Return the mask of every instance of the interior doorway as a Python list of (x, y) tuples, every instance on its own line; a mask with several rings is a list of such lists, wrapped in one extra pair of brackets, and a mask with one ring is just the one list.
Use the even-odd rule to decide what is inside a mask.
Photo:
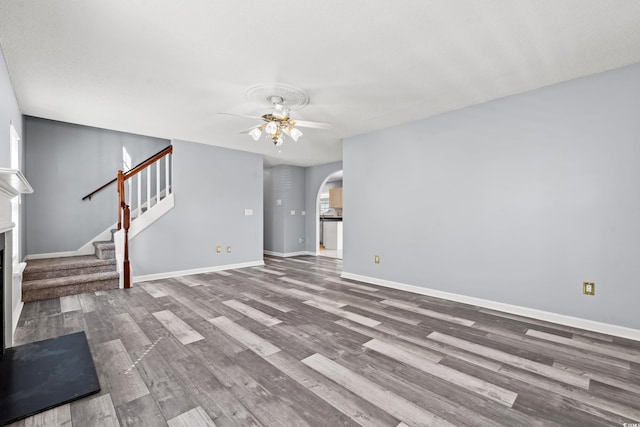
[(317, 241), (316, 255), (340, 259), (343, 257), (343, 237), (344, 233), (343, 224), (342, 190), (343, 176), (343, 171), (339, 170), (328, 175), (322, 183), (318, 191), (316, 207), (316, 243)]

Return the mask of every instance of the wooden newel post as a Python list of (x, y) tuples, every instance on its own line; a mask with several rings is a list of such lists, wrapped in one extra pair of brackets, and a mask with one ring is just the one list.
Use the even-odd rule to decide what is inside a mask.
[(124, 284), (124, 288), (131, 288), (131, 278), (129, 257), (128, 250), (128, 231), (130, 227), (130, 210), (129, 206), (122, 202), (123, 219), (124, 237), (124, 257), (123, 264)]
[(118, 170), (117, 179), (118, 204), (118, 224), (117, 228), (119, 231), (122, 227), (122, 218), (124, 202), (125, 199), (124, 194), (124, 175), (122, 170)]

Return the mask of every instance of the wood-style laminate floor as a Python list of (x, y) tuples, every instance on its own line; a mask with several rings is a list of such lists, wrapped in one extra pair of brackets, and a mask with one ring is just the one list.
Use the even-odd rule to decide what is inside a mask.
[(340, 279), (341, 261), (321, 257), (265, 258), (266, 266), (182, 277), (137, 284), (132, 289), (106, 291), (25, 304), (16, 334), (18, 345), (82, 330), (86, 331), (102, 387), (101, 393), (15, 423), (14, 426), (99, 426), (122, 425), (151, 426), (460, 426), (621, 426), (625, 423), (640, 423), (640, 342), (613, 337), (453, 302)]

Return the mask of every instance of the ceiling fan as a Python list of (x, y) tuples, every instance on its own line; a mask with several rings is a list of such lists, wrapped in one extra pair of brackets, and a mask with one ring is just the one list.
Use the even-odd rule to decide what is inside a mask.
[[(282, 146), (285, 136), (297, 142), (303, 134), (298, 128), (303, 127), (323, 129), (327, 129), (331, 126), (325, 123), (297, 120), (293, 120), (290, 116), (291, 109), (286, 105), (296, 106), (300, 108), (308, 103), (308, 96), (299, 89), (289, 86), (279, 85), (275, 86), (273, 85), (267, 86), (262, 85), (249, 88), (245, 94), (248, 99), (256, 98), (255, 94), (264, 100), (270, 102), (273, 111), (260, 116), (252, 116), (229, 113), (218, 113), (222, 114), (250, 118), (263, 121), (262, 122), (239, 132), (242, 134), (249, 134), (256, 142), (264, 133), (266, 138), (271, 140), (276, 147)], [(287, 99), (283, 96), (282, 91), (291, 94), (294, 89), (296, 91), (291, 99)], [(261, 96), (266, 89), (272, 93), (266, 97)]]

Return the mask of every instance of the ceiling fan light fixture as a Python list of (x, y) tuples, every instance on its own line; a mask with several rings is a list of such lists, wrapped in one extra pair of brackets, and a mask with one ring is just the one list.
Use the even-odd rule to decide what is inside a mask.
[(255, 140), (253, 141), (258, 141), (262, 134), (262, 130), (261, 127), (255, 127), (250, 133), (249, 131), (249, 135)]

